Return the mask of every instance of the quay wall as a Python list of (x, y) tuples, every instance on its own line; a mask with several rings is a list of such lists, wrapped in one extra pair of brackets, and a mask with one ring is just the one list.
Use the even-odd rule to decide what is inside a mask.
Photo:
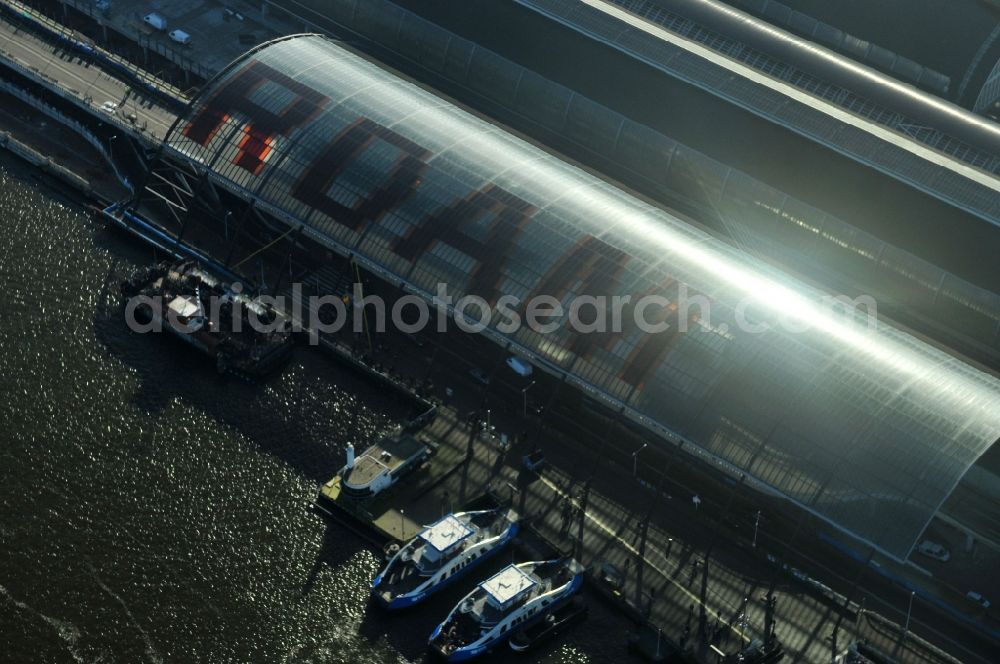
[[(76, 121), (36, 96), (9, 82), (0, 80), (0, 90), (9, 94), (30, 105), (55, 121), (71, 129), (90, 144), (103, 158), (110, 166), (116, 177), (127, 189), (134, 193), (134, 187), (131, 183), (118, 169), (105, 143), (80, 122)], [(82, 177), (55, 163), (51, 159), (45, 158), (48, 167), (55, 175), (64, 171), (67, 182), (76, 188), (81, 189), (74, 181), (81, 181), (86, 184), (86, 193), (92, 193), (90, 183)], [(26, 146), (33, 154), (39, 154)]]
[(56, 177), (75, 189), (88, 196), (92, 196), (94, 191), (89, 182), (81, 176), (58, 164), (12, 136), (7, 131), (0, 132), (0, 146), (31, 164)]

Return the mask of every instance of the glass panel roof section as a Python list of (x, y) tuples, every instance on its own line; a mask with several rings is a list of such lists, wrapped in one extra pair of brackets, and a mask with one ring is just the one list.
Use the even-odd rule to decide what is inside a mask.
[[(865, 310), (830, 302), (825, 295), (694, 227), (317, 35), (279, 39), (241, 58), (205, 87), (166, 138), (166, 152), (209, 166), (229, 186), (304, 223), (313, 235), (336, 249), (354, 251), (368, 265), (405, 282), (429, 298), (442, 280), (455, 301), (471, 293), (496, 305), (502, 296), (517, 297), (513, 312), (523, 319), (525, 299), (544, 293), (565, 304), (578, 297), (632, 296), (621, 304), (621, 330), (605, 333), (573, 331), (564, 318), (547, 334), (523, 325), (511, 332), (500, 315), (490, 321), (490, 333), (515, 343), (516, 351), (602, 393), (635, 420), (692, 444), (778, 491), (839, 528), (898, 558), (905, 557), (931, 517), (971, 464), (1000, 436), (1000, 381), (884, 323), (872, 326)], [(647, 334), (633, 322), (639, 317), (657, 331)]]

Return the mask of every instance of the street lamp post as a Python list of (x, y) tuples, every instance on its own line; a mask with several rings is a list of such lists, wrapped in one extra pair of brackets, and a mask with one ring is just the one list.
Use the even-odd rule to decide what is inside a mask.
[(637, 478), (637, 463), (638, 455), (642, 450), (646, 448), (648, 444), (644, 443), (640, 448), (633, 453), (633, 476)]
[(401, 508), (399, 510), (401, 521), (400, 520), (401, 525), (400, 542), (405, 541), (405, 510)]
[(508, 482), (508, 486), (510, 490), (510, 502), (512, 506), (514, 502), (514, 497), (515, 493), (519, 493), (519, 489), (513, 484)]
[(905, 624), (904, 629), (904, 635), (908, 632), (910, 621), (912, 609), (913, 601), (915, 595), (915, 591), (911, 591), (910, 596)]
[(753, 543), (752, 545), (755, 549), (757, 545), (757, 540), (758, 528), (761, 515), (760, 509), (756, 513), (754, 532), (753, 539)]
[(745, 629), (748, 621), (747, 610), (748, 605), (749, 601), (749, 596), (745, 596), (743, 603), (743, 608), (742, 613), (740, 616), (740, 640), (741, 646), (745, 639)]
[(527, 409), (526, 394), (529, 389), (535, 384), (535, 381), (531, 381), (528, 385), (521, 390), (523, 402), (523, 415), (526, 419), (527, 415)]

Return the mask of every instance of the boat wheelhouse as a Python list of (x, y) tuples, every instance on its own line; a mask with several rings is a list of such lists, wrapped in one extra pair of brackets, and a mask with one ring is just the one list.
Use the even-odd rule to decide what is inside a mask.
[(403, 476), (419, 467), (431, 453), (427, 446), (409, 434), (401, 434), (385, 438), (366, 450), (355, 459), (353, 445), (348, 445), (347, 454), (347, 462), (340, 474), (341, 491), (345, 495), (354, 498), (367, 498), (387, 489), (394, 484)]

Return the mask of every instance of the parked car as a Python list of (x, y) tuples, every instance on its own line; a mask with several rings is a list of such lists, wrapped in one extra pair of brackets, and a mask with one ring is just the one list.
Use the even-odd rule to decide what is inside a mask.
[(979, 606), (984, 609), (988, 609), (991, 605), (990, 601), (984, 597), (979, 593), (974, 591), (970, 591), (966, 594), (966, 598)]
[(100, 107), (99, 110), (110, 115), (114, 115), (117, 111), (118, 107), (118, 104), (109, 100), (104, 102)]
[(143, 22), (156, 30), (161, 31), (165, 30), (167, 23), (166, 19), (160, 14), (154, 12), (148, 14), (143, 17)]
[(948, 549), (942, 545), (930, 540), (924, 540), (916, 546), (917, 552), (927, 557), (943, 562), (947, 562), (950, 558), (950, 553)]
[(470, 370), (469, 374), (478, 382), (484, 385), (490, 385), (490, 377), (484, 372), (477, 368)]
[(191, 36), (183, 30), (178, 29), (174, 29), (168, 35), (171, 40), (177, 43), (184, 45), (189, 45), (191, 42)]

